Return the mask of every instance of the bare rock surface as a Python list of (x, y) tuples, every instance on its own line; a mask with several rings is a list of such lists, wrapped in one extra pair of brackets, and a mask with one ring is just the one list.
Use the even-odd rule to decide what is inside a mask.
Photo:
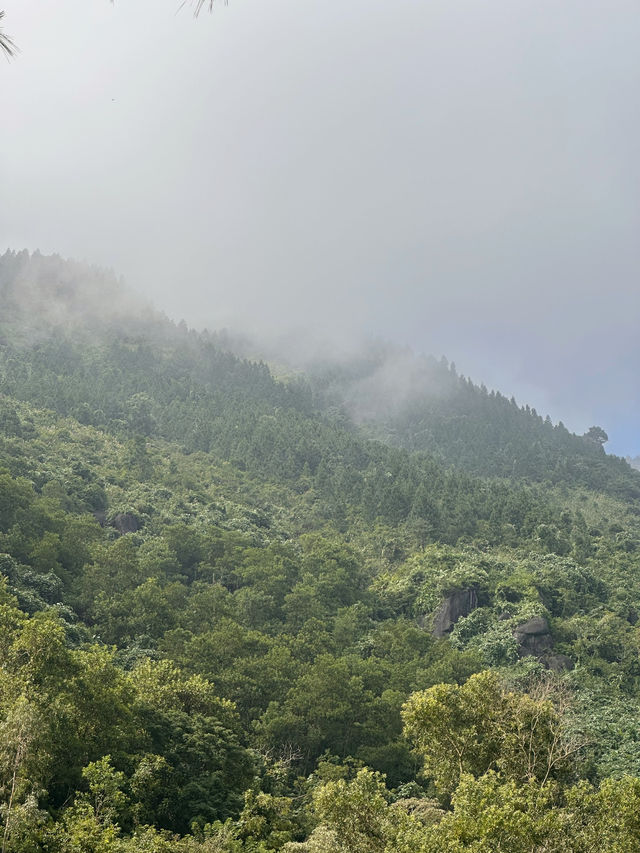
[(440, 638), (447, 635), (453, 628), (456, 623), (461, 617), (469, 615), (477, 606), (477, 594), (476, 590), (471, 588), (454, 591), (443, 600), (434, 617), (433, 628), (433, 635)]
[(113, 519), (111, 523), (114, 528), (122, 535), (129, 533), (137, 532), (141, 526), (139, 519), (132, 513), (118, 513)]
[(553, 641), (547, 619), (541, 616), (536, 616), (517, 626), (514, 631), (514, 636), (518, 643), (520, 648), (520, 656), (523, 657), (529, 655), (540, 657), (550, 650), (553, 646)]

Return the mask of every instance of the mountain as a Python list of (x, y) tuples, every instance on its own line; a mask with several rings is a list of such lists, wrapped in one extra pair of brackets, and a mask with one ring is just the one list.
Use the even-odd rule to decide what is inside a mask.
[[(315, 362), (282, 378), (265, 363), (243, 357), (230, 334), (189, 331), (136, 300), (112, 274), (55, 257), (7, 252), (0, 262), (0, 575), (0, 724), (3, 734), (0, 770), (4, 850), (236, 851), (455, 850), (532, 849), (532, 837), (556, 850), (633, 849), (640, 784), (639, 715), (640, 473), (604, 451), (602, 430), (579, 436), (459, 376), (452, 365), (380, 345), (348, 360)], [(474, 802), (499, 803), (501, 818), (482, 822)]]
[(636, 499), (640, 496), (638, 479), (629, 469), (628, 461), (603, 453), (606, 434), (595, 427), (582, 437), (570, 433), (561, 422), (555, 425), (527, 405), (522, 406), (483, 385), (478, 386), (456, 372), (456, 367), (444, 358), (437, 360), (383, 344), (376, 344), (357, 358), (342, 364), (316, 364), (311, 367), (313, 381), (332, 400), (343, 406), (366, 435), (413, 452), (424, 450), (447, 464), (481, 477), (501, 477), (526, 481), (560, 483), (568, 480), (621, 497)]

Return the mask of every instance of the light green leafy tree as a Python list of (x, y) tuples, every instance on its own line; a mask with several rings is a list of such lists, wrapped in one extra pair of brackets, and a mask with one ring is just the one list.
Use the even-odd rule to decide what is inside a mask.
[(551, 681), (541, 681), (530, 694), (509, 690), (497, 673), (488, 670), (474, 675), (462, 686), (442, 684), (412, 695), (403, 709), (405, 732), (423, 759), (425, 774), (433, 779), (439, 792), (445, 796), (452, 794), (465, 773), (477, 777), (490, 770), (499, 770), (520, 783), (535, 780), (545, 782), (563, 772), (588, 740), (579, 732), (569, 737), (564, 724), (564, 713), (569, 702), (568, 694)]

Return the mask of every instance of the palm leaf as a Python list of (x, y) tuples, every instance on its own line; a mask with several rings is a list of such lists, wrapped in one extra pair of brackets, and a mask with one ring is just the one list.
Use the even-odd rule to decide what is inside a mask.
[[(8, 57), (14, 56), (18, 51), (18, 49), (10, 37), (5, 34), (0, 27), (0, 52), (4, 53)], [(4, 17), (5, 13), (4, 11), (0, 11), (0, 20)]]
[[(203, 8), (208, 5), (209, 11), (212, 11), (215, 0), (191, 0), (192, 4), (194, 7), (194, 15), (197, 17)], [(229, 0), (224, 0), (226, 6)], [(186, 1), (180, 5), (185, 5)]]

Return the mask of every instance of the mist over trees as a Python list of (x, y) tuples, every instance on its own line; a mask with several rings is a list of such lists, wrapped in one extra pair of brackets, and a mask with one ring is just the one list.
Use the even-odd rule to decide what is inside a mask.
[(472, 383), (444, 359), (420, 358), (380, 343), (347, 360), (308, 364), (308, 373), (273, 369), (232, 351), (234, 336), (189, 330), (134, 300), (114, 275), (55, 257), (11, 251), (0, 258), (0, 494), (1, 820), (4, 851), (218, 851), (222, 853), (486, 850), (637, 850), (640, 753), (637, 748), (640, 585), (640, 474), (602, 449), (606, 435), (599, 426), (578, 437), (529, 408)]
[[(207, 22), (214, 0), (158, 7), (97, 2), (10, 9), (10, 36), (0, 10), (0, 52), (7, 61), (0, 265), (0, 853), (640, 853), (640, 458), (610, 453), (633, 447), (637, 348), (638, 125), (627, 94), (636, 78), (640, 15), (629, 3), (613, 9), (579, 4), (455, 4), (237, 4)], [(177, 320), (132, 291), (110, 263)]]

